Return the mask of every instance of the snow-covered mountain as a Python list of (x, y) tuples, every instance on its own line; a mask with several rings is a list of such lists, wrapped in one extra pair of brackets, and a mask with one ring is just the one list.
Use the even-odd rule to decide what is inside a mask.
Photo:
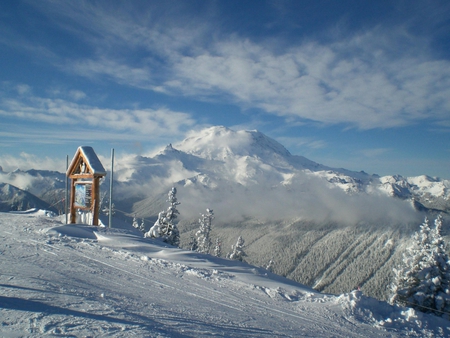
[(310, 288), (251, 265), (170, 247), (157, 240), (145, 239), (129, 230), (92, 227), (80, 225), (64, 225), (55, 218), (45, 217), (43, 211), (35, 210), (22, 213), (0, 213), (0, 237), (2, 241), (0, 248), (0, 336), (5, 337), (280, 337), (446, 337), (450, 334), (449, 322), (436, 316), (389, 304), (367, 297), (360, 290), (340, 295), (319, 294)]
[[(427, 212), (450, 212), (450, 181), (426, 176), (413, 177), (389, 176), (382, 177), (323, 165), (290, 153), (282, 145), (258, 131), (234, 131), (224, 127), (211, 127), (192, 134), (178, 144), (169, 145), (155, 154), (144, 156), (130, 155), (115, 159), (114, 201), (117, 212), (115, 218), (122, 218), (126, 215), (145, 219), (145, 225), (149, 228), (159, 212), (166, 208), (167, 193), (172, 186), (177, 186), (180, 215), (181, 246), (187, 247), (190, 238), (198, 229), (198, 216), (210, 207), (215, 213), (212, 235), (221, 239), (224, 256), (240, 234), (245, 238), (247, 250), (246, 261), (263, 267), (272, 259), (276, 261), (274, 272), (326, 292), (335, 293), (347, 292), (359, 286), (369, 295), (385, 300), (392, 269), (398, 262), (411, 233), (416, 230)], [(13, 173), (0, 172), (0, 182), (9, 183), (33, 193), (54, 205), (55, 195), (50, 202), (49, 192), (56, 191), (56, 196), (63, 195), (64, 174), (41, 171), (23, 172), (19, 170)], [(108, 191), (108, 179), (102, 182), (102, 191)]]
[(0, 211), (21, 210), (27, 210), (33, 208), (37, 208), (49, 210), (54, 212), (57, 210), (48, 203), (44, 201), (32, 194), (26, 191), (20, 189), (10, 184), (6, 183), (0, 183)]
[(11, 172), (4, 172), (0, 166), (0, 185), (2, 188), (0, 195), (0, 206), (2, 211), (17, 210), (26, 210), (26, 208), (34, 208), (47, 209), (56, 212), (61, 212), (65, 209), (63, 200), (65, 193), (65, 173), (43, 170), (30, 170), (24, 171), (17, 169)]
[[(348, 206), (352, 208), (348, 213), (353, 215), (351, 222), (366, 221), (376, 221), (376, 211), (379, 217), (384, 217), (388, 206), (391, 217), (396, 213), (403, 215), (418, 203), (426, 208), (444, 211), (450, 210), (450, 181), (424, 176), (413, 178), (404, 178), (400, 176), (391, 176), (381, 177), (365, 173), (327, 167), (300, 156), (293, 155), (276, 141), (257, 131), (233, 131), (224, 127), (212, 127), (194, 134), (174, 146), (170, 145), (153, 156), (128, 159), (128, 163), (119, 165), (117, 174), (120, 181), (126, 184), (126, 190), (136, 182), (137, 191), (152, 190), (150, 200), (154, 201), (155, 192), (161, 192), (174, 183), (183, 188), (179, 193), (188, 195), (186, 199), (193, 201), (203, 210), (211, 203), (226, 201), (225, 215), (230, 215), (231, 206), (235, 207), (232, 213), (254, 218), (327, 220), (347, 223), (350, 221), (342, 217), (342, 201), (348, 202)], [(155, 211), (149, 205), (145, 206), (145, 201), (135, 205), (134, 212), (143, 216), (153, 215)], [(350, 197), (358, 194), (365, 204), (359, 205)], [(190, 204), (185, 209), (192, 210), (194, 206)], [(360, 212), (364, 209), (371, 209), (368, 213)], [(246, 200), (236, 198), (237, 193)], [(215, 206), (218, 213), (223, 208)], [(325, 218), (318, 214), (327, 214)], [(120, 195), (127, 195), (121, 191)], [(386, 199), (382, 197), (395, 197)]]
[[(116, 168), (115, 177), (117, 181), (115, 198), (118, 202), (130, 199), (134, 202), (148, 198), (154, 199), (158, 194), (162, 194), (172, 185), (176, 184), (192, 191), (196, 190), (206, 195), (205, 200), (221, 199), (228, 196), (218, 196), (222, 190), (229, 191), (244, 190), (248, 195), (253, 189), (259, 194), (262, 189), (265, 201), (272, 198), (267, 192), (274, 189), (281, 193), (288, 192), (300, 205), (295, 213), (287, 213), (294, 218), (315, 218), (305, 214), (301, 207), (303, 202), (319, 197), (314, 192), (318, 188), (333, 191), (338, 188), (349, 196), (357, 194), (395, 197), (402, 200), (419, 202), (426, 208), (446, 211), (450, 211), (450, 181), (423, 175), (418, 177), (403, 177), (398, 175), (381, 177), (339, 168), (332, 168), (309, 160), (304, 157), (290, 154), (288, 150), (276, 141), (257, 131), (234, 131), (221, 126), (208, 128), (192, 134), (177, 145), (169, 145), (152, 156), (137, 156), (131, 155), (116, 159)], [(40, 197), (44, 196), (49, 192), (64, 188), (65, 174), (53, 171), (37, 170), (3, 172), (0, 168), (0, 182), (7, 183)], [(322, 211), (333, 216), (332, 203), (322, 203)], [(281, 202), (277, 203), (278, 196), (275, 196), (273, 212), (279, 211)], [(133, 212), (128, 202), (126, 212)], [(150, 207), (149, 213), (141, 216), (150, 216), (153, 212)], [(107, 190), (108, 179), (103, 184)], [(197, 200), (198, 204), (205, 204), (201, 201)], [(295, 190), (298, 194), (292, 194)], [(248, 207), (247, 213), (251, 211)]]

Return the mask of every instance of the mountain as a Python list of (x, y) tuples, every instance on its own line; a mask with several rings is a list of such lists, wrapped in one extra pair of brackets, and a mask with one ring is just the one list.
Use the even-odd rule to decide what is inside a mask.
[(21, 210), (26, 210), (36, 208), (47, 210), (54, 212), (57, 210), (48, 203), (42, 200), (36, 196), (26, 191), (20, 189), (10, 184), (4, 183), (0, 183), (0, 211)]
[[(394, 213), (404, 214), (411, 207), (420, 203), (424, 209), (432, 209), (445, 212), (450, 210), (450, 181), (425, 176), (416, 178), (404, 178), (400, 176), (388, 176), (384, 177), (324, 166), (300, 156), (293, 155), (279, 143), (257, 131), (233, 131), (224, 127), (210, 127), (187, 138), (179, 144), (168, 146), (153, 156), (131, 160), (126, 169), (118, 168), (117, 174), (120, 181), (128, 183), (127, 190), (133, 182), (139, 182), (139, 190), (145, 189), (153, 191), (148, 201), (152, 201), (169, 186), (175, 184), (183, 188), (195, 203), (204, 209), (212, 202), (226, 201), (225, 214), (229, 217), (231, 204), (234, 208), (234, 213), (248, 217), (279, 219), (294, 218), (317, 220), (319, 213), (326, 214), (325, 220), (348, 222), (343, 215), (342, 199), (354, 209), (347, 212), (354, 223), (363, 220), (376, 221), (385, 214), (384, 208), (388, 207), (391, 219)], [(135, 206), (134, 211), (144, 217), (154, 215), (155, 211), (143, 201)], [(236, 198), (236, 192), (247, 200), (231, 203)], [(362, 205), (350, 197), (356, 195), (367, 204)], [(373, 212), (360, 212), (370, 205), (377, 210)], [(252, 208), (246, 208), (250, 200), (252, 204)], [(270, 203), (261, 203), (261, 197)], [(284, 214), (284, 217), (271, 216), (277, 214)], [(396, 197), (395, 202), (388, 198), (383, 197)], [(400, 204), (400, 200), (408, 201)], [(127, 192), (121, 191), (121, 195)]]
[[(227, 253), (240, 235), (246, 240), (247, 262), (260, 266), (266, 266), (270, 260), (275, 261), (274, 269), (276, 273), (328, 293), (348, 292), (359, 286), (367, 295), (386, 300), (393, 267), (399, 263), (403, 251), (413, 233), (426, 215), (433, 217), (438, 211), (447, 214), (450, 210), (450, 181), (426, 176), (412, 177), (371, 175), (364, 172), (356, 172), (340, 168), (332, 168), (292, 154), (278, 142), (257, 131), (236, 131), (223, 127), (211, 127), (192, 134), (180, 143), (170, 145), (150, 156), (127, 155), (115, 160), (114, 202), (116, 207), (116, 218), (136, 217), (145, 219), (147, 229), (151, 226), (159, 212), (167, 208), (167, 193), (172, 186), (177, 187), (180, 213), (179, 224), (182, 247), (188, 248), (190, 239), (198, 229), (198, 217), (208, 208), (213, 209), (215, 214), (212, 237), (221, 239), (223, 256)], [(9, 177), (7, 173), (0, 173), (0, 181), (6, 178), (27, 183), (26, 189), (35, 189), (35, 183), (41, 191), (58, 191), (66, 178), (51, 172), (19, 172)], [(102, 192), (108, 192), (108, 179), (101, 184)], [(448, 224), (446, 219), (444, 229), (446, 235)]]
[(388, 304), (366, 296), (359, 290), (335, 296), (318, 293), (310, 288), (273, 274), (262, 268), (239, 262), (174, 248), (158, 240), (144, 238), (133, 231), (78, 225), (64, 225), (56, 217), (48, 217), (40, 210), (21, 212), (0, 213), (0, 236), (2, 240), (0, 267), (0, 314), (2, 322), (0, 329), (2, 337), (241, 337), (442, 337), (450, 335), (448, 321), (439, 317)]
[[(18, 206), (25, 208), (28, 206), (44, 209), (48, 209), (54, 212), (60, 213), (64, 212), (65, 183), (66, 179), (65, 173), (61, 173), (56, 171), (38, 170), (33, 169), (25, 171), (18, 169), (11, 172), (4, 172), (0, 166), (0, 181), (22, 191), (20, 195), (27, 196), (26, 201), (22, 201), (11, 204), (10, 201), (11, 197), (6, 194), (0, 195), (0, 201), (3, 205), (3, 211), (16, 210)], [(40, 200), (36, 204), (35, 200)]]

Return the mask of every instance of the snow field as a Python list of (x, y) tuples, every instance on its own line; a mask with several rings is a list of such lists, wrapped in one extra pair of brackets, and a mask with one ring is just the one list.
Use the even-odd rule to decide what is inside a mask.
[(324, 295), (302, 285), (247, 264), (169, 247), (158, 241), (144, 239), (129, 231), (76, 225), (64, 226), (55, 219), (31, 213), (25, 214), (0, 213), (0, 333), (4, 337), (64, 336), (69, 337), (205, 337), (213, 335), (231, 337), (385, 337), (447, 335), (450, 331), (448, 322), (434, 316), (420, 314), (363, 296), (359, 291), (340, 296)]

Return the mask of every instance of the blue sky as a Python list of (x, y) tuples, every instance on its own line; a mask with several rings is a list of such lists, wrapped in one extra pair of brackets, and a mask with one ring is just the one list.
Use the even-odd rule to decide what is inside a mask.
[(118, 155), (129, 153), (148, 154), (159, 147), (182, 140), (188, 131), (221, 124), (234, 129), (257, 129), (285, 145), (290, 152), (326, 165), (382, 175), (399, 174), (406, 176), (429, 175), (450, 179), (450, 9), (450, 1), (361, 1), (215, 0), (165, 1), (23, 1), (4, 0), (0, 5), (0, 164), (6, 171), (18, 166), (61, 170), (67, 154), (72, 157), (79, 145), (92, 145), (99, 155), (107, 159), (113, 147)]

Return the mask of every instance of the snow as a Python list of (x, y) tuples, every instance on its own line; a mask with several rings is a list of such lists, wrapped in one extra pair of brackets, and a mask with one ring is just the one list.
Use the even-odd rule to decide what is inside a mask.
[(78, 153), (81, 153), (86, 161), (88, 165), (91, 169), (93, 174), (98, 175), (106, 175), (106, 171), (103, 166), (101, 162), (95, 152), (93, 148), (89, 146), (80, 146), (77, 150), (76, 154), (72, 160), (71, 164), (69, 165), (69, 169), (73, 167), (74, 165), (74, 161), (76, 161), (78, 157), (77, 156)]
[(262, 133), (255, 130), (251, 131), (239, 130), (241, 131), (234, 131), (222, 126), (214, 126), (194, 133), (175, 146), (179, 150), (205, 158), (217, 160), (221, 161), (225, 160), (229, 157), (240, 156), (238, 157), (255, 156), (267, 159), (274, 156), (278, 158), (291, 156), (288, 150), (280, 144)]
[(359, 291), (337, 296), (321, 294), (307, 287), (248, 264), (170, 247), (157, 240), (145, 239), (132, 229), (113, 229), (80, 225), (64, 225), (41, 209), (18, 213), (0, 213), (0, 331), (2, 337), (68, 336), (85, 337), (202, 337), (210, 336), (269, 337), (399, 337), (407, 336), (429, 337), (449, 336), (450, 323), (438, 317), (391, 305), (365, 296)]

